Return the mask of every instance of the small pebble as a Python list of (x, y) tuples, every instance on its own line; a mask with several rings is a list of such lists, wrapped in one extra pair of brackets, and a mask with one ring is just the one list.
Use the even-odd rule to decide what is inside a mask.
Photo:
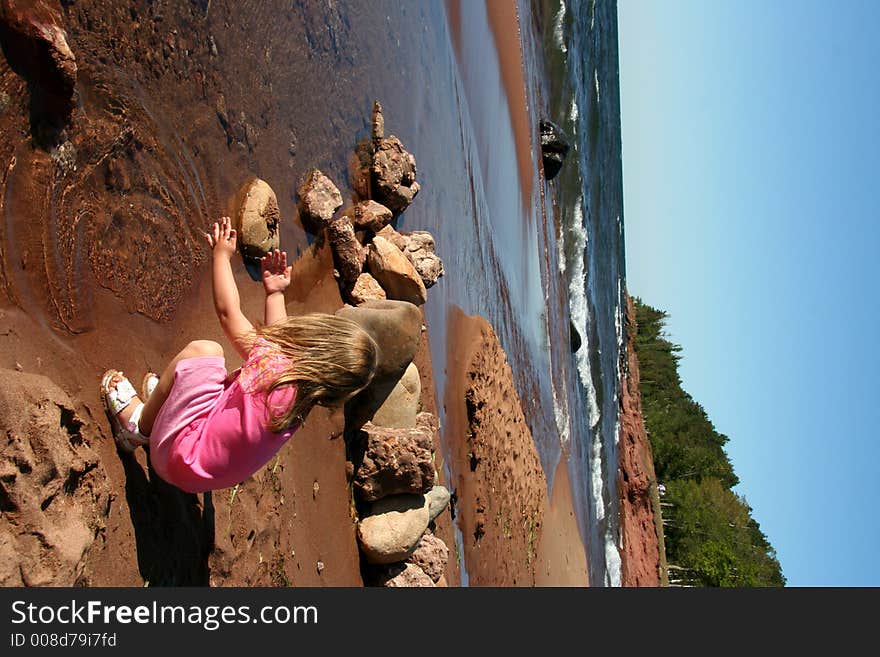
[(321, 561), (317, 561), (316, 568), (317, 572), (320, 574), (324, 569), (324, 563)]

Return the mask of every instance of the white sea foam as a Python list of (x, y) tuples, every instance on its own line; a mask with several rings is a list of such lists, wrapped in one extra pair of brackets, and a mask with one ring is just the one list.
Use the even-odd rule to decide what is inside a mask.
[(598, 75), (598, 69), (594, 69), (594, 83), (596, 92), (597, 102), (599, 101), (600, 97), (600, 91)]
[(594, 504), (595, 520), (598, 524), (603, 521), (605, 517), (605, 507), (603, 493), (601, 430), (594, 431), (591, 443), (590, 469), (591, 471), (591, 491)]
[(610, 587), (620, 587), (622, 583), (621, 569), (622, 565), (620, 553), (616, 540), (610, 528), (606, 529), (605, 546), (606, 585)]
[(557, 46), (562, 52), (567, 54), (567, 48), (564, 41), (564, 21), (566, 14), (566, 9), (565, 2), (560, 1), (560, 6), (554, 18), (554, 23), (553, 32), (555, 41)]
[(561, 404), (557, 395), (556, 386), (553, 386), (553, 401), (555, 422), (559, 432), (561, 448), (566, 449), (569, 445), (570, 441), (569, 414), (567, 397), (563, 394)]
[(596, 0), (592, 0), (591, 5), (591, 20), (590, 29), (593, 30), (595, 26), (595, 18), (596, 10), (595, 12), (596, 6)]
[(583, 223), (583, 197), (579, 197), (574, 210), (575, 219), (567, 234), (573, 241), (574, 249), (570, 250), (576, 254), (569, 280), (570, 316), (582, 339), (582, 343), (575, 355), (580, 379), (587, 392), (587, 400), (590, 428), (595, 427), (599, 423), (600, 415), (596, 392), (593, 382), (589, 357), (589, 309), (584, 281), (585, 264), (583, 258), (584, 250), (589, 239)]
[(576, 98), (573, 95), (572, 97), (569, 110), (569, 119), (572, 125), (574, 134), (577, 134), (577, 121), (579, 114), (579, 109)]

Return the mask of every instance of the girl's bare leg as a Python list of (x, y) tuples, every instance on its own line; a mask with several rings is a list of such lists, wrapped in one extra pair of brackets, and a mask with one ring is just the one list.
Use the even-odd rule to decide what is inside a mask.
[[(224, 357), (223, 347), (218, 343), (208, 340), (197, 340), (190, 343), (170, 361), (160, 376), (158, 384), (145, 403), (139, 422), (140, 433), (147, 437), (151, 433), (156, 416), (169, 395), (174, 382), (174, 373), (178, 362), (187, 358), (206, 357)], [(120, 418), (124, 423), (126, 412), (137, 407), (137, 403), (132, 403), (120, 414)], [(136, 402), (141, 400), (134, 398)]]

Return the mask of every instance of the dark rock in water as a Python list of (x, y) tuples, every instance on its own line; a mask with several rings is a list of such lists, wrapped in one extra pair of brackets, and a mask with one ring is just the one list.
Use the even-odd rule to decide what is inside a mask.
[(39, 142), (43, 137), (52, 145), (58, 141), (57, 136), (69, 121), (75, 104), (73, 98), (77, 77), (77, 67), (75, 57), (67, 42), (67, 37), (62, 25), (61, 13), (57, 5), (47, 0), (0, 0), (0, 44), (10, 66), (27, 80), (31, 96), (31, 111), (38, 124), (33, 126)]
[(333, 216), (343, 203), (341, 193), (332, 181), (318, 169), (312, 169), (306, 179), (298, 189), (300, 217), (305, 229), (315, 234), (328, 225)]
[(570, 148), (568, 137), (560, 127), (548, 120), (542, 120), (540, 124), (542, 156), (546, 180), (552, 179), (557, 175)]
[(578, 351), (581, 348), (582, 340), (577, 329), (572, 321), (570, 319), (570, 339), (571, 349), (573, 353)]
[(375, 199), (390, 209), (396, 216), (405, 210), (420, 190), (420, 186), (416, 179), (416, 164), (414, 156), (404, 149), (403, 145), (398, 138), (393, 135), (387, 138), (380, 139), (375, 149), (371, 170), (372, 191)]
[(408, 302), (392, 300), (371, 300), (358, 307), (345, 307), (337, 311), (336, 315), (350, 319), (357, 323), (372, 336), (379, 346), (379, 360), (374, 383), (390, 380), (397, 381), (403, 374), (415, 355), (421, 334), (422, 318), (421, 313), (416, 306)]
[(355, 235), (354, 227), (349, 219), (344, 216), (330, 221), (327, 227), (327, 237), (333, 256), (335, 266), (344, 284), (352, 285), (356, 281), (361, 273), (366, 257), (366, 250), (358, 241)]

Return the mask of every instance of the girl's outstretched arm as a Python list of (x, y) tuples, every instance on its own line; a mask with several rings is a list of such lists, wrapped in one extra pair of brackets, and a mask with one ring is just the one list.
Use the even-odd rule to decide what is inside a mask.
[(265, 325), (274, 324), (287, 318), (284, 294), (284, 290), (290, 285), (292, 268), (287, 263), (287, 253), (276, 249), (265, 256), (261, 259), (262, 279), (266, 295), (265, 306)]
[(242, 358), (247, 358), (251, 345), (250, 340), (254, 327), (241, 311), (239, 294), (232, 271), (231, 259), (236, 250), (236, 230), (232, 227), (230, 217), (222, 217), (219, 223), (215, 222), (211, 233), (207, 234), (207, 239), (213, 250), (212, 274), (214, 303), (216, 312), (223, 330)]

